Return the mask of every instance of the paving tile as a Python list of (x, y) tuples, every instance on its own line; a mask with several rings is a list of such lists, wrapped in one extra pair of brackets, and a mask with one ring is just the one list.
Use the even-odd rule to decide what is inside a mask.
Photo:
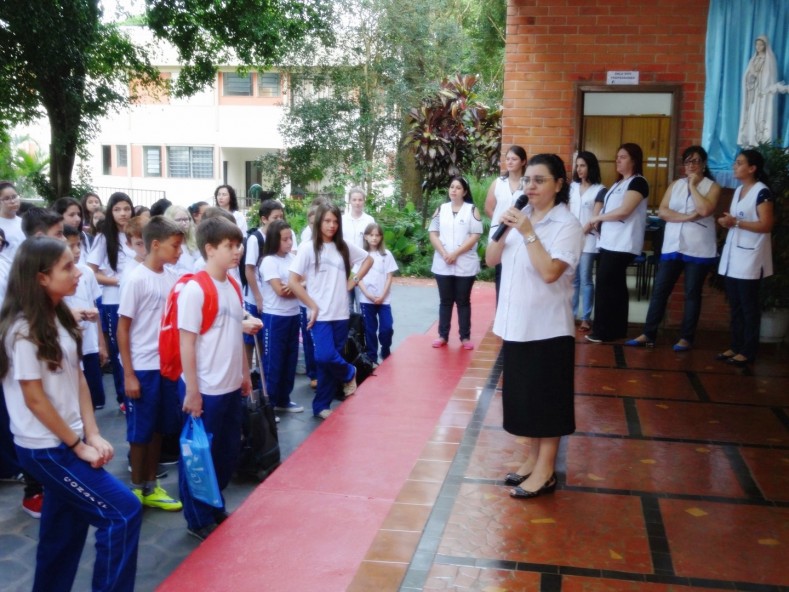
[(763, 494), (768, 500), (789, 502), (789, 450), (784, 449), (744, 448), (740, 448), (740, 453)]
[(601, 579), (576, 576), (562, 576), (562, 592), (720, 592), (720, 588), (704, 588), (674, 584), (661, 584), (638, 581), (629, 581), (599, 578)]
[(419, 456), (420, 459), (429, 460), (452, 461), (460, 444), (454, 443), (428, 442), (423, 449)]
[(698, 376), (711, 401), (727, 403), (739, 403), (756, 405), (775, 406), (785, 404), (789, 398), (789, 378), (785, 377), (765, 376), (760, 377), (740, 375), (728, 376), (711, 374)]
[(728, 497), (744, 497), (744, 493), (722, 448), (718, 446), (636, 440), (629, 440), (572, 436), (568, 440), (567, 462), (567, 485), (689, 495), (710, 495)]
[(421, 533), (433, 507), (427, 505), (423, 505), (400, 503), (394, 503), (391, 508), (380, 529), (389, 530), (417, 531)]
[(423, 591), (435, 591), (444, 590), (448, 591), (499, 592), (509, 591), (528, 592), (540, 592), (540, 575), (535, 573), (495, 569), (488, 569), (466, 566), (435, 564), (431, 568), (424, 586)]
[(418, 460), (415, 464), (408, 479), (419, 481), (424, 481), (442, 483), (445, 478), (450, 466), (450, 462), (444, 461)]
[(690, 371), (699, 372), (722, 372), (728, 374), (734, 373), (736, 369), (715, 360), (716, 351), (695, 349), (688, 352), (674, 352), (668, 344), (662, 347), (648, 348), (635, 348), (627, 347), (623, 348), (626, 362), (628, 368), (686, 372)]
[(373, 590), (377, 592), (396, 592), (399, 588), (408, 566), (408, 563), (400, 563), (373, 561), (363, 561), (360, 565), (353, 580), (348, 588), (346, 592), (369, 592)]
[(576, 395), (575, 400), (575, 408), (576, 430), (580, 432), (619, 435), (625, 435), (629, 434), (623, 401), (619, 398)]
[(789, 433), (770, 409), (731, 405), (669, 401), (660, 402), (639, 400), (636, 404), (644, 435), (686, 439), (720, 441), (749, 444), (786, 445), (789, 440)]
[(576, 343), (575, 354), (575, 365), (581, 366), (616, 367), (616, 361), (613, 347), (605, 345), (593, 344), (587, 342), (583, 337), (579, 337), (582, 341)]
[(381, 529), (373, 541), (364, 559), (367, 561), (382, 561), (400, 563), (408, 563), (411, 559), (421, 536), (421, 532), (416, 532), (397, 530), (385, 530)]
[(466, 431), (464, 427), (455, 427), (438, 425), (434, 430), (429, 441), (434, 442), (459, 443), (462, 441)]
[(509, 488), (489, 485), (463, 484), (443, 535), (438, 552), (442, 555), (516, 561), (622, 571), (634, 573), (651, 573), (652, 567), (640, 500), (634, 497), (562, 491), (530, 501), (509, 498)]
[(442, 484), (441, 482), (435, 482), (419, 481), (408, 479), (403, 485), (395, 501), (398, 503), (417, 504), (432, 506), (438, 497)]
[(579, 394), (591, 394), (612, 395), (645, 398), (655, 398), (699, 400), (686, 374), (677, 372), (614, 369), (604, 368), (589, 368), (581, 372), (576, 372), (575, 383), (575, 392)]
[(681, 576), (784, 586), (789, 585), (789, 572), (786, 568), (789, 557), (786, 550), (789, 543), (789, 508), (781, 508), (680, 500), (661, 499), (659, 503), (676, 573)]
[(506, 473), (516, 471), (527, 458), (529, 447), (529, 438), (513, 436), (502, 430), (483, 429), (480, 433), (475, 447), (473, 451), (465, 475), (469, 478), (502, 480)]

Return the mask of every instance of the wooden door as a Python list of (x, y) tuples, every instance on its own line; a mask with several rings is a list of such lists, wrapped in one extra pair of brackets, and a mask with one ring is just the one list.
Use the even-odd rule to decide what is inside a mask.
[(668, 177), (670, 153), (670, 136), (671, 118), (667, 116), (584, 116), (583, 121), (582, 149), (595, 153), (600, 163), (603, 182), (608, 188), (616, 181), (615, 160), (617, 148), (623, 143), (630, 142), (638, 144), (642, 149), (644, 156), (644, 176), (650, 185), (649, 208), (657, 208), (669, 183)]

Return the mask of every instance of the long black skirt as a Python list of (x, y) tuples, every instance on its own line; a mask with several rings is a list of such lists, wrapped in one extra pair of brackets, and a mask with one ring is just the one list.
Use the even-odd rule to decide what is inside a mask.
[(503, 342), (503, 427), (507, 432), (519, 436), (542, 438), (563, 436), (575, 432), (574, 405), (574, 361), (575, 343), (573, 337), (565, 336), (543, 340), (524, 342)]

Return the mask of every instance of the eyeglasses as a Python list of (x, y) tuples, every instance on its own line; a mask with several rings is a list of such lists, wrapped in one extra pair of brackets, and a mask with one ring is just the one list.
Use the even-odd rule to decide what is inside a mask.
[(694, 165), (698, 165), (702, 163), (702, 160), (698, 158), (689, 158), (685, 160), (684, 161), (684, 165), (687, 166)]
[(0, 201), (4, 203), (16, 201), (20, 199), (19, 195), (14, 194), (16, 195), (7, 196), (0, 199)]
[(190, 218), (174, 218), (174, 221), (177, 223), (188, 223), (190, 220)]

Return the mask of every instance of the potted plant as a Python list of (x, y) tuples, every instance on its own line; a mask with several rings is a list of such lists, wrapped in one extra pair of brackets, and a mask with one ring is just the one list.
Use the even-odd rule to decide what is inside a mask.
[(772, 232), (772, 252), (774, 275), (764, 279), (761, 289), (762, 322), (760, 334), (762, 342), (779, 343), (783, 340), (789, 327), (789, 148), (781, 146), (778, 142), (761, 143), (756, 149), (765, 157), (765, 169), (769, 177), (770, 185), (774, 198), (774, 226)]

